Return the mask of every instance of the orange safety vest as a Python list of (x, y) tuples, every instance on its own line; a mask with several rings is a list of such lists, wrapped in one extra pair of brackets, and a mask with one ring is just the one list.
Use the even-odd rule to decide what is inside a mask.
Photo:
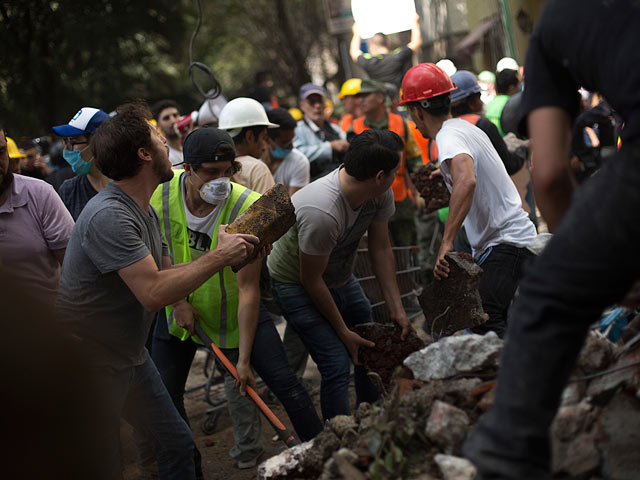
[[(405, 200), (407, 196), (407, 187), (405, 177), (406, 163), (405, 156), (405, 152), (403, 151), (400, 168), (399, 168), (395, 179), (392, 185), (392, 188), (395, 202), (401, 202)], [(404, 144), (405, 140), (405, 131), (403, 119), (400, 115), (392, 113), (388, 113), (388, 130), (392, 131), (400, 136)], [(355, 134), (359, 134), (371, 128), (364, 123), (366, 117), (362, 116), (355, 119), (352, 124), (353, 130)]]
[(424, 138), (420, 131), (418, 129), (414, 122), (410, 121), (407, 121), (407, 125), (408, 124), (413, 137), (421, 152), (422, 160), (423, 164), (425, 165), (431, 161), (437, 161), (438, 157), (438, 151), (436, 143), (434, 140), (428, 138)]
[(340, 121), (340, 127), (343, 132), (347, 132), (352, 123), (354, 118), (353, 114), (346, 114), (344, 115), (343, 115)]

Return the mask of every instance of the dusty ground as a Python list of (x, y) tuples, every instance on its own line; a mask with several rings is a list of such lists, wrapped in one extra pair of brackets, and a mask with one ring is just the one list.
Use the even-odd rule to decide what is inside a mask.
[[(203, 471), (207, 480), (243, 480), (256, 478), (256, 468), (241, 470), (237, 469), (228, 453), (233, 445), (233, 431), (230, 417), (226, 406), (221, 409), (221, 413), (216, 422), (214, 434), (205, 435), (202, 430), (202, 425), (207, 417), (207, 410), (213, 408), (204, 400), (204, 389), (185, 394), (185, 405), (191, 424), (196, 444), (201, 453), (203, 462)], [(135, 462), (135, 449), (130, 426), (124, 423), (121, 431), (125, 480), (146, 480), (152, 478), (149, 474), (140, 471)], [(269, 422), (262, 420), (263, 441), (265, 450), (260, 462), (281, 452), (285, 447), (283, 442), (271, 440), (274, 434)], [(206, 355), (204, 351), (198, 351), (190, 372), (187, 388), (204, 384), (206, 379), (203, 373), (203, 366)], [(319, 414), (319, 374), (314, 363), (310, 359), (304, 377), (314, 384), (312, 396)], [(283, 423), (293, 432), (292, 426), (284, 409), (277, 403), (267, 402), (269, 406)], [(212, 388), (210, 396), (212, 400), (225, 397), (221, 383)], [(278, 330), (282, 330), (284, 326), (284, 321), (278, 325)]]

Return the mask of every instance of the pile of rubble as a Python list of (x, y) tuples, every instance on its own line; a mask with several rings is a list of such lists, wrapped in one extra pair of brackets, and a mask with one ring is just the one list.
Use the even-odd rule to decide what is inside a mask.
[[(378, 405), (362, 404), (352, 416), (337, 417), (328, 422), (323, 432), (315, 439), (269, 459), (259, 467), (258, 477), (262, 479), (318, 478), (323, 479), (389, 479), (393, 478), (432, 479), (472, 479), (476, 471), (470, 463), (459, 457), (461, 445), (475, 422), (492, 405), (497, 367), (503, 343), (493, 332), (486, 335), (462, 335), (446, 337), (408, 355), (393, 376), (393, 387)], [(552, 427), (554, 478), (607, 478), (626, 479), (637, 478), (640, 466), (640, 367), (620, 368), (640, 361), (640, 344), (615, 345), (598, 334), (591, 333), (581, 353), (573, 375), (574, 379), (565, 390), (562, 405)], [(604, 369), (616, 371), (600, 376)]]

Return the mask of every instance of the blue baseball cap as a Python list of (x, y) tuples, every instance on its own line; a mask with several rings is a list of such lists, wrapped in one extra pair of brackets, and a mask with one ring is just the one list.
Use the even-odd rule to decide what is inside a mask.
[(474, 74), (465, 70), (457, 70), (451, 77), (451, 79), (457, 87), (456, 89), (451, 92), (450, 97), (452, 103), (459, 101), (481, 91), (481, 89)]
[(53, 127), (53, 131), (58, 135), (64, 137), (72, 137), (80, 135), (90, 134), (94, 133), (103, 121), (110, 117), (109, 115), (102, 110), (91, 107), (82, 107), (67, 124)]

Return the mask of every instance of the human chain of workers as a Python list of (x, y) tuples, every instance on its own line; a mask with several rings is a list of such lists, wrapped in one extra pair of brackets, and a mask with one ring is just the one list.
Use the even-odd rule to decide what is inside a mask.
[[(464, 452), (478, 467), (478, 478), (544, 478), (549, 468), (549, 427), (586, 330), (607, 306), (622, 298), (638, 275), (640, 153), (637, 91), (639, 68), (612, 67), (610, 50), (639, 57), (635, 44), (640, 7), (621, 0), (586, 4), (577, 0), (549, 1), (533, 34), (526, 61), (526, 88), (521, 92), (522, 69), (511, 59), (502, 59), (495, 75), (446, 70), (426, 62), (404, 71), (403, 66), (421, 43), (416, 20), (410, 44), (391, 52), (383, 34), (372, 37), (367, 54), (362, 54), (356, 25), (350, 54), (371, 78), (346, 80), (340, 93), (344, 109), (341, 120), (328, 114), (326, 90), (309, 82), (299, 89), (299, 119), (275, 105), (266, 81), (254, 89), (255, 98), (234, 98), (221, 111), (217, 125), (194, 128), (184, 138), (175, 126), (180, 118), (176, 102), (161, 101), (150, 110), (142, 103), (121, 104), (111, 116), (96, 108), (84, 107), (66, 124), (52, 128), (65, 142), (61, 153), (74, 174), (67, 180), (43, 162), (34, 143), (21, 150), (6, 135), (11, 119), (0, 125), (0, 265), (53, 309), (58, 323), (83, 349), (107, 408), (96, 413), (105, 442), (103, 467), (94, 478), (118, 478), (121, 474), (119, 431), (121, 417), (133, 424), (140, 465), (156, 465), (159, 478), (203, 478), (201, 456), (193, 441), (183, 400), (187, 375), (200, 340), (192, 335), (197, 321), (237, 368), (239, 382), (226, 375), (224, 384), (236, 442), (230, 453), (239, 468), (253, 468), (263, 452), (259, 410), (246, 397), (246, 385), (255, 386), (255, 371), (282, 404), (300, 441), (312, 440), (323, 428), (323, 420), (351, 413), (348, 392), (351, 367), (354, 363), (356, 402), (376, 402), (380, 396), (356, 361), (358, 348), (373, 345), (350, 330), (354, 325), (372, 321), (371, 305), (352, 272), (357, 248), (366, 233), (372, 266), (393, 321), (402, 328), (403, 339), (411, 329), (398, 288), (392, 245), (420, 244), (422, 265), (437, 281), (449, 275), (446, 253), (468, 249), (484, 271), (478, 286), (488, 321), (473, 332), (493, 331), (507, 338), (495, 404), (465, 444)], [(251, 255), (259, 239), (249, 234), (227, 234), (224, 228), (277, 182), (288, 188), (295, 209), (296, 225), (235, 274), (231, 268)], [(431, 161), (452, 195), (444, 227), (438, 213), (427, 214), (408, 174)], [(538, 207), (555, 236), (537, 258), (530, 247), (537, 237), (535, 207), (527, 209), (510, 176), (524, 167), (529, 146), (533, 148), (532, 173)], [(580, 154), (594, 147), (615, 146), (622, 121), (621, 146), (571, 202), (575, 186), (568, 165), (586, 178), (597, 169)], [(322, 376), (320, 418), (300, 378), (309, 353)], [(270, 295), (287, 322), (284, 345), (265, 302)], [(528, 138), (509, 149), (502, 137), (512, 131), (524, 138), (528, 117)], [(593, 105), (585, 105), (579, 87), (599, 93)], [(429, 256), (429, 241), (441, 232), (439, 247)], [(269, 284), (260, 283), (267, 268)], [(620, 122), (611, 122), (614, 109)]]

